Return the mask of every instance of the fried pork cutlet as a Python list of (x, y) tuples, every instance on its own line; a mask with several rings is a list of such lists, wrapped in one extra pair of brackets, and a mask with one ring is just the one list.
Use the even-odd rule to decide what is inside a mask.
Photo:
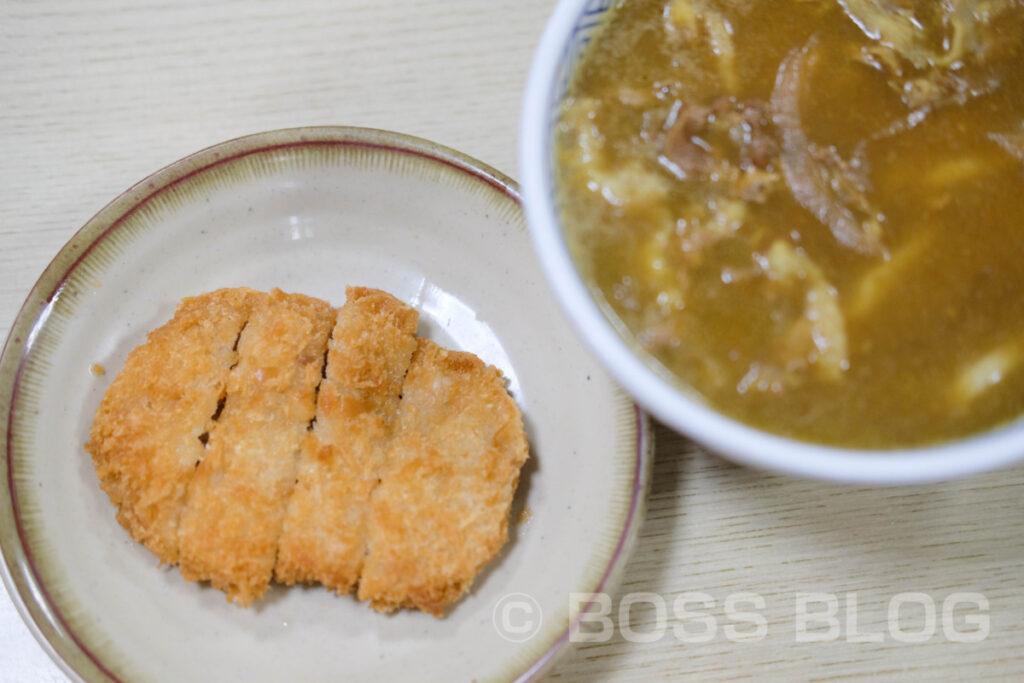
[(150, 334), (146, 343), (133, 351), (98, 407), (88, 445), (101, 485), (118, 509), (118, 521), (165, 563), (177, 563), (186, 580), (206, 580), (244, 607), (263, 596), (272, 578), (282, 583), (319, 582), (341, 594), (358, 585), (358, 597), (382, 612), (411, 606), (438, 616), (467, 590), (475, 576), (506, 542), (509, 508), (528, 449), (521, 416), (498, 371), (470, 353), (449, 351), (416, 336), (417, 312), (381, 290), (349, 287), (345, 306), (336, 312), (325, 301), (275, 290), (268, 294), (241, 288), (222, 290), (184, 300), (172, 320)]
[(171, 321), (150, 333), (147, 342), (130, 353), (124, 367), (108, 389), (96, 413), (86, 450), (90, 453), (102, 488), (118, 508), (117, 520), (164, 563), (175, 564), (178, 560), (178, 525), (187, 487), (205, 452), (200, 438), (209, 428), (209, 422), (223, 396), (230, 370), (238, 358), (234, 348), (241, 330), (255, 304), (267, 295), (243, 288), (219, 290), (183, 300)]
[(367, 534), (368, 552), (359, 584), (358, 597), (382, 612), (412, 606), (438, 616), (467, 590), (478, 571), (496, 555), (506, 540), (510, 505), (528, 449), (520, 413), (506, 390), (500, 372), (471, 354), (446, 350), (427, 340), (420, 339), (404, 383), (395, 432), (381, 469), (381, 481), (371, 497)]
[(187, 580), (209, 580), (212, 585), (226, 592), (229, 599), (245, 607), (263, 596), (271, 578), (286, 508), (295, 480), (297, 456), (315, 410), (315, 391), (321, 377), (326, 347), (334, 316), (328, 303), (300, 295), (288, 295), (276, 290), (251, 315), (238, 341), (238, 363), (228, 377), (226, 402), (209, 435), (208, 450), (188, 488), (188, 498), (179, 523), (180, 569)]
[(298, 467), (298, 481), (290, 499), (278, 550), (275, 579), (281, 583), (318, 582), (339, 593), (348, 593), (359, 577), (365, 554), (365, 519), (370, 495), (378, 481), (379, 467), (398, 406), (402, 384), (416, 345), (417, 312), (381, 290), (349, 287), (347, 291), (347, 303), (339, 310), (329, 346), (325, 378), (319, 388), (315, 428), (305, 439)]

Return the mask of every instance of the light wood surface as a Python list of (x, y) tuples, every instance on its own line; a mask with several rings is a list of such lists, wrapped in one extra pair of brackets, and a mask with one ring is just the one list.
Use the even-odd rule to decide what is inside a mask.
[[(94, 212), (136, 181), (186, 154), (232, 137), (275, 128), (322, 124), (364, 125), (419, 135), (459, 149), (515, 177), (520, 97), (533, 47), (554, 4), (552, 0), (332, 1), (137, 2), (98, 0), (83, 2), (0, 2), (0, 334), (4, 337), (30, 287), (57, 250)], [(610, 641), (582, 644), (556, 667), (551, 677), (568, 680), (650, 680), (670, 676), (695, 680), (940, 679), (1020, 679), (1024, 673), (1024, 467), (941, 485), (888, 489), (849, 488), (769, 475), (731, 465), (661, 427), (646, 524), (612, 605), (618, 617), (622, 595), (642, 592), (625, 625), (618, 620)], [(5, 596), (0, 599), (0, 679), (21, 681), (65, 680), (32, 638)], [(943, 604), (952, 593), (980, 593), (987, 601), (988, 636), (978, 643), (951, 642), (943, 628)], [(805, 593), (833, 593), (838, 601), (839, 634), (828, 642), (798, 642), (799, 596)], [(698, 617), (683, 621), (673, 602), (685, 592), (703, 592), (715, 600), (712, 608), (688, 607), (711, 615), (718, 625), (714, 638), (704, 643), (685, 643), (672, 628), (698, 633), (707, 625)], [(755, 593), (764, 603), (737, 603), (737, 609), (763, 616), (765, 636), (738, 643), (724, 627), (754, 628), (727, 616), (725, 601), (739, 593)], [(911, 633), (927, 627), (924, 602), (935, 604), (935, 634), (921, 643), (900, 643), (891, 635), (888, 612), (907, 593), (919, 593), (898, 612), (895, 626)], [(656, 602), (667, 608), (664, 636), (653, 642), (628, 642), (659, 628)], [(953, 613), (954, 638), (980, 610), (962, 606)], [(830, 636), (823, 623), (812, 622), (812, 633)], [(879, 634), (883, 642), (860, 642), (866, 634)], [(847, 629), (851, 613), (857, 620), (857, 632)], [(813, 601), (804, 613), (825, 607)], [(847, 610), (853, 592), (858, 608)]]

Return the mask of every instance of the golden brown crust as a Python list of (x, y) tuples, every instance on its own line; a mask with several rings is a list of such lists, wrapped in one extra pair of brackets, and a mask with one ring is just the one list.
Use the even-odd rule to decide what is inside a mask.
[(263, 597), (271, 578), (288, 498), (294, 485), (297, 456), (315, 410), (315, 391), (320, 379), (333, 312), (326, 302), (300, 295), (288, 295), (274, 289), (266, 302), (254, 311), (238, 341), (238, 365), (230, 372), (225, 405), (209, 436), (207, 457), (198, 466), (188, 489), (188, 499), (179, 523), (180, 567), (187, 580), (208, 580), (241, 606)]
[(178, 563), (185, 579), (208, 581), (245, 607), (263, 596), (272, 577), (283, 583), (319, 581), (335, 592), (348, 593), (358, 581), (358, 597), (384, 612), (408, 605), (439, 616), (467, 590), (478, 571), (497, 554), (507, 537), (509, 507), (528, 451), (521, 416), (498, 371), (471, 354), (451, 351), (415, 337), (418, 313), (384, 291), (356, 287), (347, 289), (347, 304), (337, 312), (321, 300), (274, 291), (268, 294), (245, 289), (221, 290), (183, 301), (172, 321), (151, 333), (146, 343), (134, 351), (100, 403), (87, 445), (102, 486), (119, 509), (119, 521), (165, 563)]
[(368, 553), (360, 581), (358, 596), (382, 612), (412, 606), (438, 616), (467, 590), (478, 571), (495, 556), (506, 540), (510, 504), (528, 451), (520, 413), (506, 390), (500, 372), (471, 354), (446, 350), (421, 338), (404, 382), (397, 426), (381, 471), (381, 482), (371, 497), (368, 536)]
[(275, 579), (287, 584), (318, 581), (338, 593), (348, 593), (360, 575), (365, 553), (365, 515), (369, 496), (377, 482), (378, 471), (404, 378), (416, 344), (414, 336), (418, 318), (417, 312), (381, 290), (349, 287), (347, 304), (339, 310), (329, 347), (326, 375), (319, 392), (315, 431), (305, 439), (298, 469), (298, 481), (291, 498), (278, 551)]
[(174, 564), (178, 559), (177, 529), (186, 489), (205, 450), (200, 440), (223, 395), (231, 366), (237, 358), (233, 347), (256, 301), (266, 295), (243, 288), (219, 290), (183, 300), (171, 321), (148, 334), (147, 342), (134, 350), (126, 360), (124, 368), (109, 387), (97, 410), (86, 449), (91, 455), (101, 486), (118, 509), (117, 520), (139, 541), (152, 551), (162, 562)]

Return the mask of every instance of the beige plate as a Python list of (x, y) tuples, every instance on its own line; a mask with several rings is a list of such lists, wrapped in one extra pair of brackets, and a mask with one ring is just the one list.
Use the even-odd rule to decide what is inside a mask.
[[(357, 679), (482, 680), (536, 676), (549, 666), (570, 639), (570, 594), (608, 589), (621, 569), (639, 524), (651, 464), (646, 420), (575, 339), (546, 288), (526, 233), (516, 185), (498, 173), (447, 148), (396, 134), (353, 128), (307, 128), (252, 135), (204, 150), (152, 175), (104, 208), (65, 246), (32, 290), (7, 340), (0, 365), (0, 426), (7, 477), (0, 493), (0, 531), (6, 584), (32, 631), (69, 675), (85, 680), (166, 681), (231, 681)], [(421, 333), (456, 348), (473, 351), (503, 371), (524, 414), (532, 449), (512, 514), (528, 509), (527, 520), (513, 527), (511, 542), (443, 621), (413, 611), (382, 617), (350, 597), (337, 597), (320, 588), (272, 588), (266, 600), (248, 611), (228, 604), (220, 591), (184, 581), (176, 570), (163, 568), (119, 526), (82, 447), (96, 406), (130, 349), (171, 315), (179, 298), (224, 286), (277, 287), (343, 303), (347, 283), (381, 287), (416, 306), (421, 314)], [(108, 369), (101, 377), (89, 371), (95, 363)]]

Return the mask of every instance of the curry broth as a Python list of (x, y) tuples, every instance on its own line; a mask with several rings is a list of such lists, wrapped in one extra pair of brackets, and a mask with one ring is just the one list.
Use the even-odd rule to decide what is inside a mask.
[(617, 4), (607, 28), (591, 42), (575, 74), (556, 132), (558, 198), (574, 257), (584, 275), (641, 347), (718, 409), (746, 423), (800, 439), (842, 446), (887, 448), (931, 443), (968, 435), (1024, 413), (1024, 59), (1024, 6), (1015, 1), (930, 3), (892, 0), (794, 0), (787, 2), (688, 0), (633, 0)]

